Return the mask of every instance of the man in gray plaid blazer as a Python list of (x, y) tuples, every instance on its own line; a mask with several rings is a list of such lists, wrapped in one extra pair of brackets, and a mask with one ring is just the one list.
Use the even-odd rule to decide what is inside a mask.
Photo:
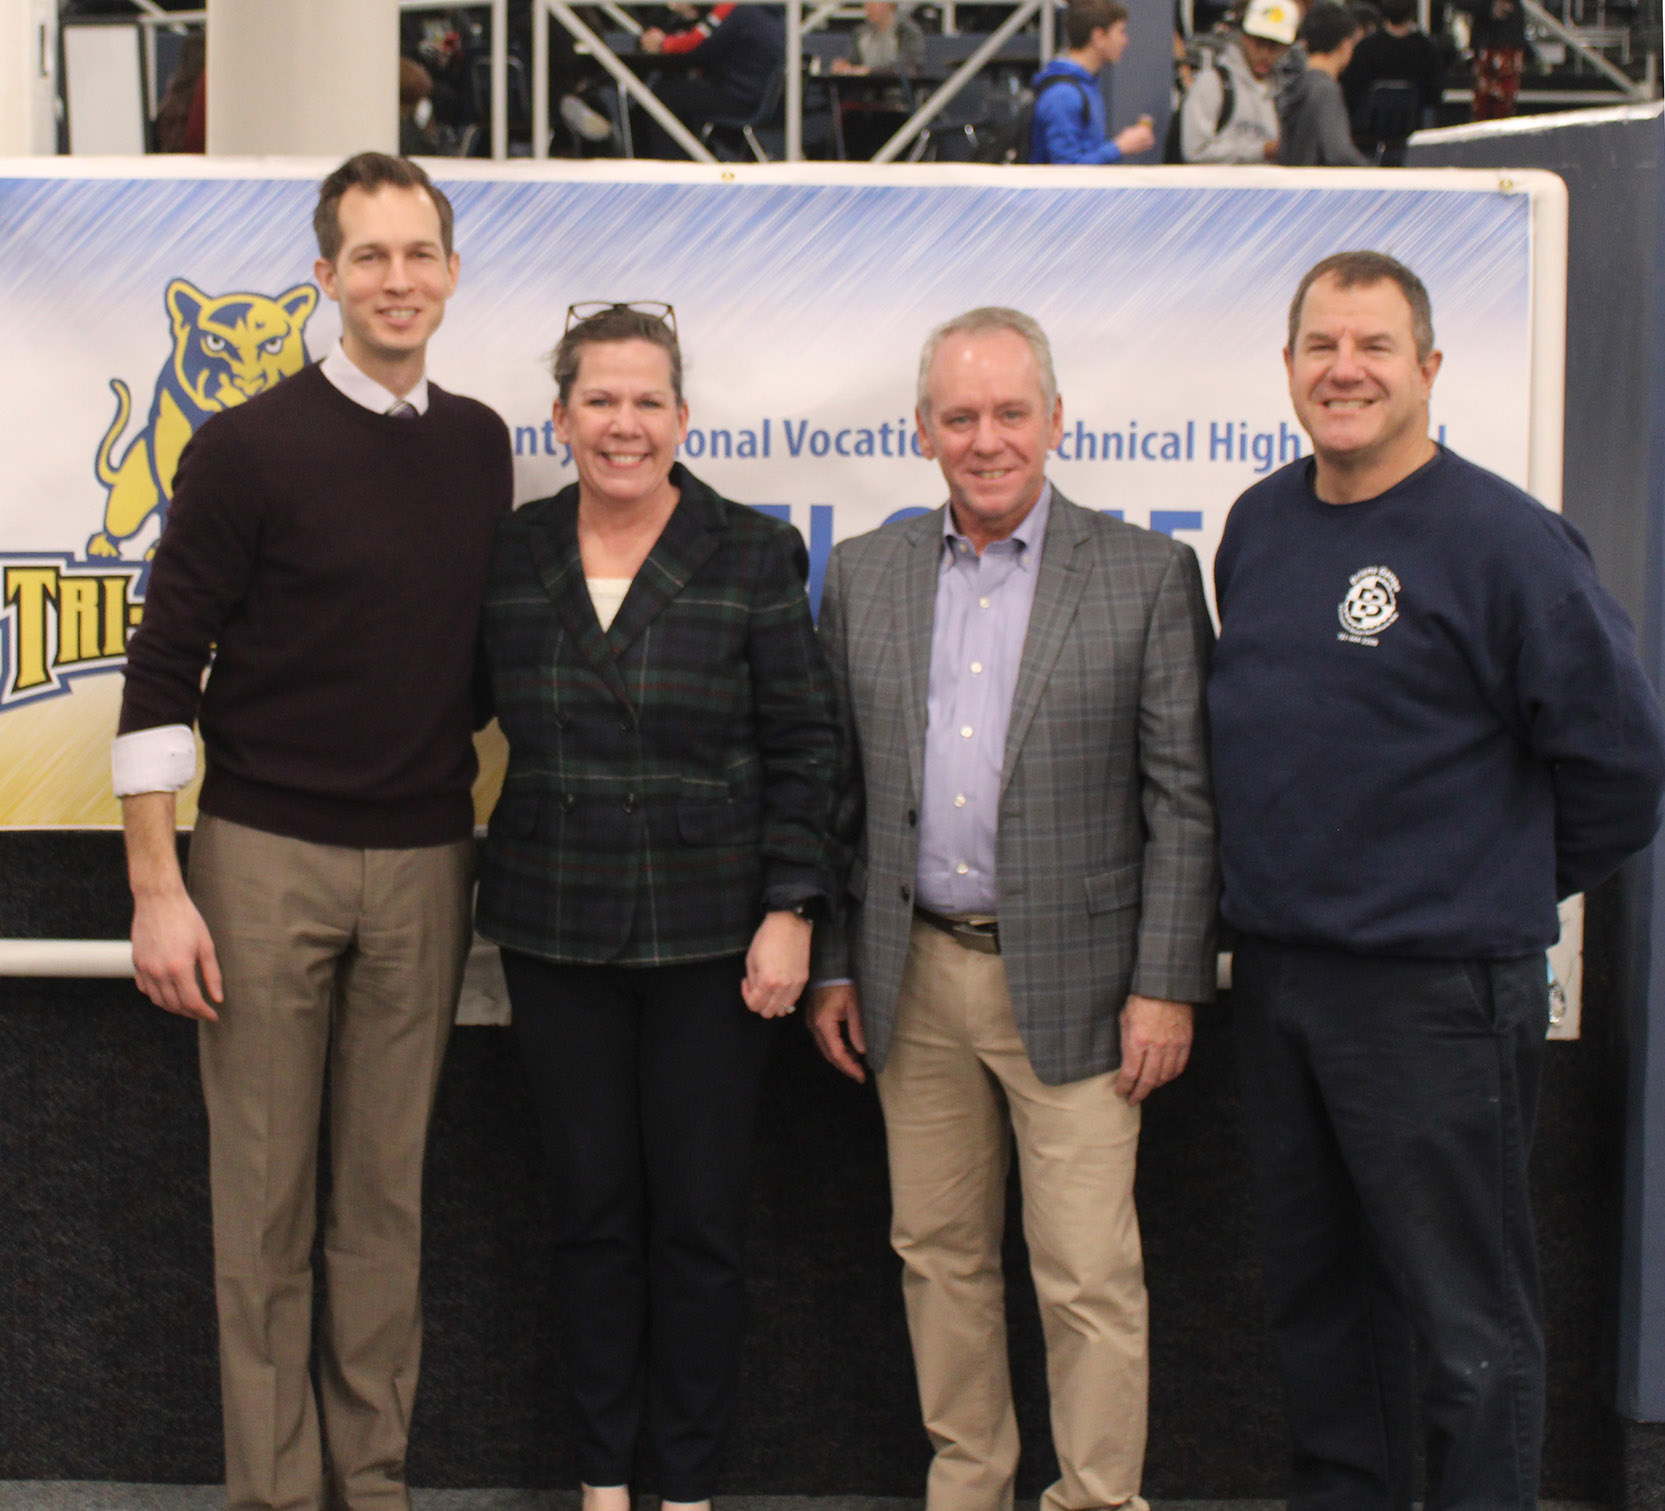
[(942, 467), (949, 505), (840, 544), (826, 574), (820, 630), (841, 702), (851, 766), (842, 817), (853, 850), (843, 927), (819, 930), (810, 1023), (824, 1056), (857, 1081), (873, 1066), (887, 1125), (894, 1224), (925, 1423), (934, 1447), (926, 1511), (1008, 1511), (1019, 1449), (1008, 1376), (1000, 1247), (1011, 1127), (1020, 1163), (1028, 1241), (1047, 1342), (1053, 1437), (1062, 1473), (1042, 1501), (1047, 1511), (1139, 1505), (1147, 1394), (1146, 1299), (1132, 1190), (1141, 1100), (1185, 1067), (1193, 1007), (1213, 994), (1216, 853), (1202, 688), (1211, 632), (1197, 561), (1188, 547), (1071, 504), (1047, 483), (1043, 467), (1063, 428), (1048, 342), (1036, 322), (1010, 309), (977, 309), (938, 328), (922, 353), (918, 406), (921, 448)]

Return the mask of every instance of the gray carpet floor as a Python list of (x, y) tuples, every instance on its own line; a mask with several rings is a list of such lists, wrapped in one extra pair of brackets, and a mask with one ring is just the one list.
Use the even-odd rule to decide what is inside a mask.
[[(76, 1481), (0, 1481), (0, 1511), (221, 1511), (223, 1500), (220, 1487), (105, 1483)], [(419, 1490), (413, 1491), (414, 1511), (576, 1511), (576, 1493), (515, 1489)], [(719, 1498), (719, 1511), (919, 1511), (922, 1501), (899, 1498), (787, 1496), (734, 1496)], [(1169, 1501), (1153, 1503), (1153, 1511), (1279, 1511), (1280, 1501)], [(1600, 1507), (1585, 1503), (1543, 1501), (1540, 1511), (1601, 1511)], [(1019, 1503), (1019, 1511), (1030, 1511), (1035, 1503)]]
[[(64, 1481), (0, 1481), (0, 1511), (222, 1511), (223, 1497), (219, 1487), (130, 1484)], [(413, 1490), (414, 1511), (576, 1511), (577, 1497), (573, 1492), (503, 1489), (429, 1490)], [(923, 1501), (899, 1498), (783, 1496), (732, 1496), (719, 1499), (720, 1511), (919, 1511)], [(1155, 1511), (1278, 1511), (1281, 1503), (1266, 1501), (1166, 1502), (1156, 1504)], [(1031, 1511), (1035, 1503), (1020, 1504), (1020, 1511)], [(1598, 1511), (1568, 1506), (1560, 1511)], [(1552, 1511), (1552, 1503), (1545, 1503), (1544, 1511)]]

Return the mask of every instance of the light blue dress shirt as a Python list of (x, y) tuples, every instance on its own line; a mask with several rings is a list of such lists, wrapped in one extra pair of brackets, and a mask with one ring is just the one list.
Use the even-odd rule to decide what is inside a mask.
[(1010, 538), (989, 544), (981, 555), (955, 530), (951, 508), (945, 516), (944, 544), (934, 612), (916, 883), (917, 901), (930, 910), (955, 916), (996, 914), (997, 894), (995, 865), (999, 794), (1007, 732), (1032, 605), (1051, 500), (1050, 482), (1045, 482), (1035, 505)]

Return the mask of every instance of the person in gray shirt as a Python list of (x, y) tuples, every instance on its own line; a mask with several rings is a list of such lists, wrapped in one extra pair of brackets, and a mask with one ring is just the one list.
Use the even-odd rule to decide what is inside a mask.
[(1370, 166), (1370, 161), (1351, 141), (1348, 111), (1338, 78), (1351, 60), (1360, 27), (1351, 13), (1333, 0), (1320, 0), (1308, 13), (1300, 29), (1307, 53), (1307, 68), (1288, 88), (1279, 101), (1281, 120), (1279, 161), (1286, 166)]

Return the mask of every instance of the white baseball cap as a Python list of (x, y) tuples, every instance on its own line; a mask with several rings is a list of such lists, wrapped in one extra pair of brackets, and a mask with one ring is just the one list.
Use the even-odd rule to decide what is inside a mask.
[(1292, 0), (1250, 0), (1242, 24), (1242, 30), (1245, 34), (1288, 46), (1296, 40), (1299, 22), (1299, 14)]

